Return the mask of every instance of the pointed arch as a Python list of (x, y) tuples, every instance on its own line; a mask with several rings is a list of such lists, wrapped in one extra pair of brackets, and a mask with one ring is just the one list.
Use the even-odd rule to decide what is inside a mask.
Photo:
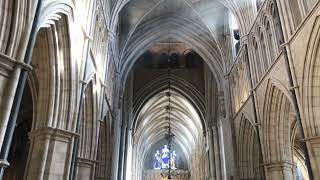
[[(283, 178), (293, 178), (294, 174), (293, 158), (293, 153), (292, 136), (294, 136), (294, 133), (292, 129), (293, 123), (294, 125), (296, 121), (295, 114), (293, 107), (293, 102), (288, 90), (277, 80), (273, 79), (269, 79), (265, 96), (266, 96), (263, 107), (263, 111), (261, 128), (262, 144), (264, 151), (263, 153), (264, 157), (264, 162), (267, 166), (268, 178), (270, 179), (274, 178), (278, 176), (280, 177), (279, 172)], [(281, 164), (283, 167), (277, 170), (276, 167)]]
[(302, 83), (303, 85), (301, 90), (302, 96), (302, 104), (303, 110), (305, 117), (305, 127), (309, 127), (306, 130), (306, 137), (320, 136), (320, 132), (318, 129), (320, 128), (320, 124), (319, 120), (320, 116), (320, 84), (319, 78), (320, 76), (320, 53), (319, 49), (320, 45), (320, 18), (317, 17), (313, 27), (313, 30), (309, 38), (309, 43), (307, 47), (306, 57), (303, 69)]
[(253, 121), (248, 118), (249, 116), (244, 113), (241, 116), (240, 125), (237, 134), (236, 143), (237, 141), (237, 155), (238, 159), (237, 161), (237, 165), (239, 169), (239, 173), (240, 179), (262, 179), (264, 170), (262, 166), (263, 162), (262, 157), (260, 157), (260, 150), (258, 140), (259, 137), (257, 136), (255, 123), (253, 123)]
[(33, 129), (39, 129), (45, 127), (50, 127), (68, 130), (72, 130), (72, 121), (75, 114), (69, 112), (76, 112), (74, 110), (76, 102), (75, 95), (78, 91), (72, 91), (77, 85), (75, 81), (76, 77), (76, 68), (75, 63), (72, 63), (72, 58), (70, 52), (71, 45), (69, 28), (67, 15), (59, 14), (59, 18), (53, 21), (54, 22), (50, 26), (41, 28), (37, 35), (37, 39), (33, 54), (32, 63), (35, 67), (35, 79), (38, 94), (37, 113), (36, 121), (33, 126)]

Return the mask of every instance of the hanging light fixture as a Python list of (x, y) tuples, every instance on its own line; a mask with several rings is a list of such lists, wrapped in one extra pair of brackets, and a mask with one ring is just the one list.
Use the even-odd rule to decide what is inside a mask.
[(162, 178), (173, 179), (173, 178), (176, 174), (176, 173), (173, 168), (172, 170), (172, 165), (171, 163), (173, 158), (171, 152), (172, 142), (174, 135), (171, 130), (171, 113), (172, 109), (171, 104), (171, 81), (170, 77), (171, 73), (171, 69), (170, 48), (170, 42), (169, 40), (168, 57), (168, 92), (166, 92), (166, 96), (168, 97), (168, 105), (166, 106), (166, 110), (168, 114), (168, 115), (166, 118), (167, 121), (168, 119), (168, 131), (166, 135), (166, 139), (168, 143), (169, 157), (169, 168), (164, 170), (161, 174)]

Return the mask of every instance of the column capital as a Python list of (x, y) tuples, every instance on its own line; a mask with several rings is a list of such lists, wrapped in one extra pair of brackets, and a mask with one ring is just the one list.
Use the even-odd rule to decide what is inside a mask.
[(263, 164), (267, 169), (278, 169), (287, 168), (291, 169), (295, 168), (296, 165), (294, 163), (286, 161), (280, 161), (278, 162), (274, 162)]
[(38, 139), (38, 138), (49, 139), (53, 138), (62, 141), (68, 141), (72, 138), (74, 137), (78, 137), (80, 135), (74, 132), (65, 130), (48, 127), (44, 127), (46, 128), (40, 128), (42, 129), (35, 130), (29, 133), (29, 137), (31, 140)]
[(249, 40), (249, 34), (244, 34), (246, 35), (241, 36), (240, 39), (241, 44), (247, 44)]

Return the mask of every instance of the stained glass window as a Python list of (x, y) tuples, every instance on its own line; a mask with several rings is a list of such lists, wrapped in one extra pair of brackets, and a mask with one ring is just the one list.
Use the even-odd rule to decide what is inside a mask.
[[(156, 169), (169, 169), (167, 168), (171, 167), (171, 169), (177, 169), (177, 165), (176, 164), (177, 160), (177, 156), (176, 151), (172, 150), (171, 149), (171, 154), (168, 145), (163, 145), (159, 151), (158, 149), (154, 155), (153, 168)], [(171, 159), (170, 157), (171, 155)]]

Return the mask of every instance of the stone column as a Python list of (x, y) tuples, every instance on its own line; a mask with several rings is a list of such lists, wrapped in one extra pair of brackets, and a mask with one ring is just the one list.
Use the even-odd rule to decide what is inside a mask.
[(208, 128), (207, 133), (208, 131), (208, 138), (209, 152), (209, 156), (210, 160), (209, 158), (210, 172), (210, 180), (216, 180), (216, 170), (215, 157), (215, 153), (214, 142), (213, 142), (214, 140), (213, 135), (212, 128)]
[(90, 159), (78, 158), (77, 167), (76, 179), (79, 180), (92, 180), (94, 179), (95, 171), (95, 167), (96, 161)]
[(312, 168), (312, 170), (314, 177), (320, 177), (320, 136), (316, 136), (318, 137), (305, 138), (308, 149), (310, 157), (311, 164)]
[(31, 145), (30, 144), (29, 156), (26, 169), (25, 175), (25, 179), (30, 180), (67, 180), (69, 175), (69, 174), (74, 137), (79, 135), (72, 132), (58, 129), (54, 129), (49, 127), (36, 130), (30, 133)]
[(0, 53), (0, 150), (2, 147), (3, 141), (9, 118), (14, 97), (19, 76), (22, 68), (29, 69), (31, 69), (30, 66), (26, 66), (23, 62), (15, 60), (5, 55)]
[(218, 132), (217, 125), (214, 125), (212, 126), (213, 134), (214, 149), (215, 155), (215, 164), (216, 178), (217, 180), (221, 180), (222, 176), (221, 178), (221, 170), (220, 153), (219, 140), (218, 136)]
[(271, 163), (266, 165), (265, 168), (267, 172), (267, 177), (266, 175), (267, 180), (294, 180), (295, 178), (294, 174), (295, 170), (294, 171), (295, 167), (292, 163), (286, 162), (274, 162), (276, 163)]

